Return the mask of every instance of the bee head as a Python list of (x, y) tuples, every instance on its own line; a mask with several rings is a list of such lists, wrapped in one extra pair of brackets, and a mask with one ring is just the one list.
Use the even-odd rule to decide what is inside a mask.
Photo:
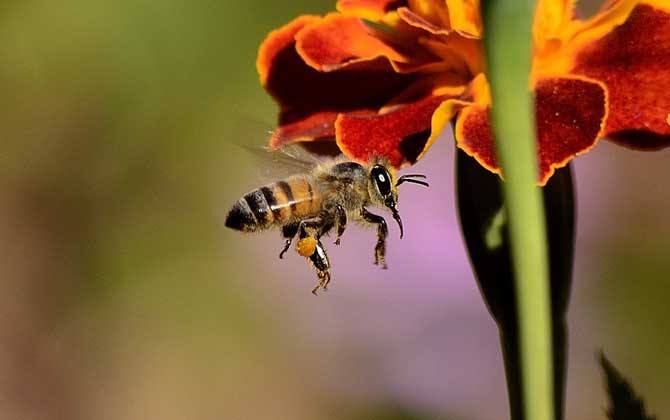
[(425, 179), (426, 175), (416, 174), (409, 174), (396, 178), (395, 170), (387, 161), (377, 161), (372, 164), (370, 171), (370, 196), (374, 204), (384, 205), (391, 211), (394, 219), (398, 223), (400, 230), (400, 237), (403, 238), (403, 225), (397, 209), (398, 205), (398, 186), (405, 182), (422, 185), (428, 187), (428, 183), (417, 178)]

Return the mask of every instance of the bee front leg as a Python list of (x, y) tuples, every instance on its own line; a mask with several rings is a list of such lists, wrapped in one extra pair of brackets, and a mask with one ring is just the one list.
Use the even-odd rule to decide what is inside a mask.
[(282, 227), (282, 237), (285, 238), (285, 243), (279, 255), (279, 259), (283, 259), (284, 254), (287, 252), (291, 245), (293, 239), (296, 235), (299, 227), (299, 223), (290, 223)]
[(385, 241), (388, 234), (388, 230), (386, 222), (384, 218), (369, 212), (366, 208), (361, 208), (361, 217), (368, 222), (377, 225), (377, 242), (375, 248), (375, 265), (379, 265), (382, 269), (386, 269), (387, 267), (385, 260), (385, 253), (386, 249), (385, 245)]
[(336, 245), (340, 245), (340, 239), (346, 228), (347, 221), (347, 217), (345, 209), (341, 205), (337, 205), (335, 209), (337, 225), (337, 235), (336, 239), (334, 243)]

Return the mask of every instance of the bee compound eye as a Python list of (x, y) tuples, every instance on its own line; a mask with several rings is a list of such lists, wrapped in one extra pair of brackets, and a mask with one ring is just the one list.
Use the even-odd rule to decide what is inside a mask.
[(384, 167), (380, 166), (375, 166), (371, 172), (371, 177), (379, 192), (383, 196), (388, 196), (391, 192), (391, 181), (390, 176), (388, 172)]

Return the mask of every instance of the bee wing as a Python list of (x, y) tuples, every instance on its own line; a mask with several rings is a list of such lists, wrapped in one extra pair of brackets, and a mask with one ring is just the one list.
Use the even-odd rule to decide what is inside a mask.
[[(251, 157), (258, 169), (261, 181), (269, 182), (297, 174), (310, 172), (317, 166), (336, 156), (341, 153), (333, 141), (317, 141), (313, 142), (297, 143), (288, 145), (278, 149), (273, 149), (259, 144), (239, 143), (234, 143), (246, 151), (246, 155)], [(252, 118), (236, 118), (236, 128), (231, 130), (230, 138), (249, 138), (250, 127), (254, 127), (253, 132), (265, 138), (258, 138), (262, 143), (267, 144), (267, 140), (273, 133), (270, 125)]]
[(317, 166), (326, 161), (313, 155), (298, 145), (291, 145), (278, 149), (271, 149), (265, 146), (257, 146), (241, 145), (245, 150), (255, 158), (263, 181), (274, 181), (278, 179), (285, 178), (292, 175), (311, 172)]

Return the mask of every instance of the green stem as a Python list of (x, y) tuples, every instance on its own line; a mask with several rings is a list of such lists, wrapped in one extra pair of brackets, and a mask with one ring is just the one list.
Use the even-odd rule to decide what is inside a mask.
[(531, 56), (531, 29), (533, 2), (528, 0), (483, 0), (483, 12), (485, 33), (485, 45), (488, 68), (487, 72), (492, 90), (492, 126), (496, 140), (497, 156), (504, 173), (503, 194), (508, 214), (515, 283), (518, 299), (518, 313), (521, 349), (524, 416), (525, 420), (554, 420), (554, 415), (550, 296), (548, 270), (548, 257), (544, 211), (539, 188), (535, 185), (538, 172), (532, 101), (529, 89), (529, 80)]

